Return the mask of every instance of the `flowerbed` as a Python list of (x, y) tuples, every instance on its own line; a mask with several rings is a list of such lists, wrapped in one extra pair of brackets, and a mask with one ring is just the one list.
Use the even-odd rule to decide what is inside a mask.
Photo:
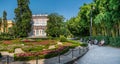
[(10, 41), (3, 41), (4, 44), (12, 44), (12, 42)]
[(57, 43), (56, 42), (55, 40), (43, 40), (45, 41), (37, 42), (32, 43), (34, 44), (45, 45), (49, 45), (49, 44), (53, 45)]
[(35, 42), (35, 40), (31, 39), (23, 39), (20, 41), (25, 42)]
[(23, 61), (24, 60), (30, 60), (35, 59), (36, 55), (37, 56), (40, 58), (48, 58), (53, 57), (58, 55), (59, 52), (60, 54), (68, 50), (69, 47), (65, 46), (60, 46), (56, 49), (52, 50), (44, 50), (40, 52), (35, 52), (23, 53), (15, 54), (15, 58), (14, 56), (15, 60)]

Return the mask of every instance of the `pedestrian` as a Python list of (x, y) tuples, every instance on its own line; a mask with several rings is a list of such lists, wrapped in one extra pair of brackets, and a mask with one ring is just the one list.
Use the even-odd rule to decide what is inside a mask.
[(98, 40), (96, 38), (94, 41), (95, 46), (96, 45), (98, 44)]
[(105, 42), (104, 40), (105, 39), (101, 40), (101, 46), (103, 46)]
[(92, 42), (90, 38), (88, 41), (88, 42), (92, 47)]
[(81, 37), (80, 42), (83, 42), (83, 39)]
[(99, 46), (103, 46), (105, 42), (104, 39), (100, 41)]

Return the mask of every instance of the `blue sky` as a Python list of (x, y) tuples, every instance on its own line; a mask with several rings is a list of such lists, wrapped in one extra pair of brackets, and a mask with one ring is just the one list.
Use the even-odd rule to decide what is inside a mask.
[[(34, 14), (49, 13), (47, 14), (52, 13), (54, 13), (55, 12), (59, 14), (64, 16), (66, 20), (72, 18), (70, 17), (76, 16), (79, 10), (80, 6), (81, 6), (85, 3), (90, 3), (93, 1), (91, 0), (30, 0), (30, 5), (29, 5), (32, 12)], [(14, 17), (14, 10), (17, 6), (17, 0), (0, 0), (0, 18), (2, 15), (4, 10), (8, 11), (7, 12), (7, 18), (9, 19), (13, 19)]]

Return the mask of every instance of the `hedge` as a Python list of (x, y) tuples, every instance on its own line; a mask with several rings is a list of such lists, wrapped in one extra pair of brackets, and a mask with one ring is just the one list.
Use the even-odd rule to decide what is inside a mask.
[(120, 37), (113, 37), (115, 38), (111, 37), (109, 38), (110, 42), (109, 45), (112, 46), (116, 47), (120, 47)]
[[(93, 41), (95, 39), (99, 40), (97, 41), (100, 42), (103, 38), (105, 41), (105, 45), (109, 45), (115, 47), (120, 47), (120, 36), (118, 37), (114, 37), (102, 36), (92, 36)], [(90, 37), (84, 37), (84, 38), (86, 41), (89, 40)]]

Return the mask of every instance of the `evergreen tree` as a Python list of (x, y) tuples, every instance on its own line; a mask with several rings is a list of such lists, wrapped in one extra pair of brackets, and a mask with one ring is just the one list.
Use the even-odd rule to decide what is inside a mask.
[(7, 15), (6, 11), (3, 11), (3, 32), (7, 32)]
[(0, 17), (0, 32), (1, 32), (2, 20)]
[(31, 23), (32, 13), (29, 7), (30, 2), (28, 1), (30, 0), (17, 0), (18, 5), (17, 3), (18, 7), (17, 7), (14, 12), (15, 14), (15, 18), (16, 26), (14, 28), (15, 34), (20, 37), (27, 37), (28, 36), (28, 32), (29, 34), (31, 30)]

